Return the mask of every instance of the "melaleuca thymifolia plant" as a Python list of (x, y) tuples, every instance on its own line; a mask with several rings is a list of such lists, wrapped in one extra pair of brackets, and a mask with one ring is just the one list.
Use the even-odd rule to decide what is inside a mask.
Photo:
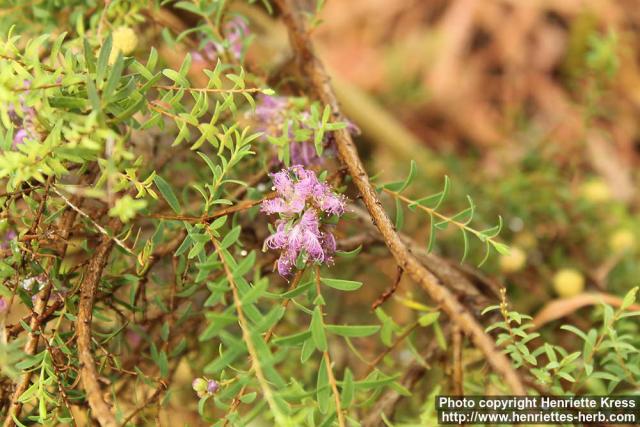
[[(363, 231), (350, 213), (358, 197), (338, 164), (334, 131), (345, 128), (357, 135), (357, 124), (339, 120), (300, 83), (291, 90), (285, 76), (274, 83), (243, 62), (253, 36), (247, 19), (217, 0), (173, 3), (169, 9), (149, 1), (90, 5), (44, 1), (0, 17), (0, 178), (2, 185), (0, 287), (2, 319), (0, 408), (7, 424), (86, 424), (89, 416), (104, 424), (154, 424), (160, 413), (180, 407), (212, 425), (246, 425), (256, 417), (274, 425), (355, 425), (385, 390), (411, 394), (399, 381), (408, 358), (424, 363), (416, 347), (430, 341), (448, 347), (437, 308), (409, 298), (401, 301), (415, 312), (415, 319), (402, 325), (381, 307), (356, 317), (335, 302), (364, 287), (352, 273), (354, 265), (366, 268), (368, 245), (342, 245)], [(475, 204), (455, 214), (442, 214), (450, 183), (433, 195), (412, 197), (407, 194), (417, 172), (414, 162), (406, 179), (377, 186), (378, 193), (395, 204), (395, 226), (402, 230), (406, 207), (430, 224), (426, 248), (433, 248), (436, 234), (449, 228), (460, 233), (464, 259), (476, 240), (489, 252), (506, 253), (507, 247), (496, 239), (501, 227), (472, 227)], [(180, 15), (193, 26), (186, 30), (157, 24)], [(384, 357), (403, 348), (405, 358)]]

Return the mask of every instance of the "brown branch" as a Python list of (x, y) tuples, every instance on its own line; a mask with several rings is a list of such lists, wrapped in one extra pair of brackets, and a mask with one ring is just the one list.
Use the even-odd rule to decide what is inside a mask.
[[(423, 287), (430, 296), (471, 339), (475, 346), (483, 352), (495, 372), (501, 375), (514, 394), (524, 395), (525, 389), (519, 377), (506, 356), (497, 349), (491, 337), (486, 334), (481, 326), (463, 305), (459, 303), (453, 294), (439, 283), (437, 279), (411, 252), (396, 232), (395, 227), (380, 204), (375, 189), (371, 184), (361, 161), (354, 143), (347, 129), (335, 130), (336, 147), (340, 158), (347, 168), (374, 222), (380, 231), (387, 246), (401, 268)], [(332, 109), (334, 120), (342, 118), (336, 98), (330, 84), (330, 80), (321, 62), (315, 55), (312, 43), (306, 30), (304, 18), (297, 9), (293, 0), (276, 0), (289, 34), (292, 45), (304, 75), (309, 78), (309, 82), (321, 101)]]
[[(53, 284), (48, 273), (48, 278), (46, 286), (39, 292), (32, 315), (29, 327), (31, 331), (25, 346), (25, 354), (35, 354), (38, 346), (40, 336), (41, 316), (48, 318), (48, 310), (47, 306), (51, 293)], [(2, 427), (12, 427), (15, 425), (14, 418), (19, 418), (23, 405), (19, 400), (20, 396), (27, 390), (30, 384), (33, 371), (26, 371), (23, 374), (13, 393), (10, 406)], [(68, 208), (63, 214), (60, 222), (58, 235), (59, 239), (59, 244), (56, 248), (56, 252), (60, 257), (66, 252), (67, 246), (67, 242), (78, 213)], [(94, 179), (95, 174), (95, 170), (91, 169), (88, 173), (81, 178), (81, 182), (88, 182)], [(73, 196), (74, 201), (78, 204), (83, 200), (78, 196)]]
[[(96, 369), (95, 362), (91, 346), (91, 326), (95, 296), (102, 273), (114, 244), (114, 240), (107, 235), (103, 235), (97, 248), (90, 261), (80, 289), (80, 299), (76, 324), (78, 352), (78, 356), (80, 363), (80, 374), (87, 397), (88, 402), (94, 416), (103, 427), (117, 427), (115, 418), (109, 406), (102, 397), (102, 392), (98, 381), (99, 375)], [(123, 227), (119, 220), (114, 219), (110, 221), (109, 227), (115, 235)]]
[[(488, 284), (476, 275), (474, 271), (469, 272), (465, 265), (457, 265), (430, 252), (422, 245), (403, 233), (397, 233), (409, 249), (437, 278), (443, 286), (447, 287), (468, 310), (478, 318), (484, 308), (494, 303), (499, 297), (499, 293), (495, 287)], [(355, 216), (367, 230), (372, 231), (369, 237), (373, 240), (363, 240), (351, 242), (357, 245), (342, 247), (347, 240), (341, 240), (340, 245), (343, 250), (351, 250), (364, 243), (369, 244), (373, 241), (380, 241), (385, 244), (378, 229), (371, 221), (368, 212), (352, 203), (349, 207), (349, 212)], [(484, 316), (488, 321), (499, 318), (499, 314), (495, 313)]]

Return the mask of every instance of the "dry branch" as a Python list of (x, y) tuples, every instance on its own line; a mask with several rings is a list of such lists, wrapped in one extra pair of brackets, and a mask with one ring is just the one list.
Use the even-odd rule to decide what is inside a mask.
[[(101, 388), (98, 381), (99, 375), (96, 369), (95, 362), (91, 346), (91, 326), (95, 296), (102, 273), (114, 244), (114, 240), (107, 235), (103, 235), (98, 246), (89, 263), (81, 288), (80, 300), (76, 325), (79, 362), (81, 363), (80, 372), (83, 387), (86, 393), (88, 402), (94, 416), (103, 427), (117, 427), (115, 418), (109, 406), (103, 398)], [(109, 227), (112, 233), (116, 234), (122, 227), (122, 223), (115, 219), (110, 222)]]

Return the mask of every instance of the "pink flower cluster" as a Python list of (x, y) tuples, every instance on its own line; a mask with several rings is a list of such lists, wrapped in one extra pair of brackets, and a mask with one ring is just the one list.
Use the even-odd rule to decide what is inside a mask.
[(244, 39), (249, 33), (249, 29), (245, 21), (240, 18), (234, 18), (226, 23), (223, 28), (223, 34), (225, 38), (224, 44), (210, 41), (205, 44), (201, 51), (196, 51), (192, 52), (192, 56), (196, 62), (207, 62), (205, 61), (215, 62), (218, 58), (226, 49), (235, 60), (240, 60), (242, 56), (244, 45)]
[(333, 254), (336, 248), (336, 242), (334, 237), (322, 220), (332, 216), (341, 216), (345, 211), (345, 198), (341, 195), (334, 193), (327, 183), (319, 181), (315, 173), (299, 165), (294, 166), (271, 175), (278, 197), (263, 201), (261, 211), (267, 214), (278, 214), (279, 218), (275, 223), (276, 231), (264, 241), (265, 248), (282, 251), (277, 263), (278, 274), (286, 277), (290, 275), (299, 256), (317, 263), (331, 263)]
[[(36, 129), (36, 113), (35, 109), (26, 105), (24, 95), (20, 95), (20, 103), (21, 115), (19, 115), (14, 104), (13, 103), (9, 104), (8, 109), (9, 118), (17, 129), (13, 138), (12, 148), (17, 148), (17, 146), (24, 143), (26, 139), (39, 140), (40, 136)], [(28, 90), (32, 84), (27, 80), (24, 80), (24, 87)]]
[[(257, 102), (254, 117), (256, 124), (256, 129), (269, 135), (280, 136), (284, 124), (289, 123), (289, 151), (291, 164), (309, 166), (322, 164), (323, 158), (318, 155), (312, 136), (308, 140), (298, 141), (294, 140), (294, 132), (292, 128), (295, 121), (292, 117), (296, 117), (301, 129), (310, 130), (314, 128), (310, 111), (300, 111), (300, 106), (296, 105), (294, 98), (282, 96), (271, 96), (262, 94), (257, 97)], [(322, 142), (325, 152), (331, 153), (334, 149), (334, 132), (326, 132)], [(352, 135), (358, 135), (361, 131), (352, 123), (348, 121), (347, 128)]]

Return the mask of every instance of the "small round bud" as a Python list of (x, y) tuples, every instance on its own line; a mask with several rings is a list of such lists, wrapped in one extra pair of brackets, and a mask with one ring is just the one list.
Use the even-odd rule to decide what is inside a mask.
[(609, 187), (603, 180), (599, 179), (592, 179), (582, 184), (581, 189), (581, 193), (584, 198), (588, 201), (594, 203), (598, 203), (605, 202), (611, 199), (611, 192)]
[(512, 273), (516, 272), (520, 270), (525, 266), (527, 257), (526, 253), (523, 250), (516, 246), (511, 247), (509, 253), (505, 255), (501, 255), (499, 261), (501, 271), (505, 273)]
[(207, 392), (211, 394), (215, 393), (219, 388), (219, 384), (217, 381), (213, 380), (209, 380), (207, 383)]
[(201, 378), (197, 378), (193, 380), (192, 385), (193, 390), (199, 393), (206, 392), (208, 387), (208, 383), (205, 379)]
[(628, 229), (619, 229), (610, 236), (609, 242), (609, 246), (612, 252), (617, 254), (622, 253), (631, 249), (635, 246), (636, 241), (634, 233)]
[(138, 43), (138, 39), (137, 35), (133, 29), (129, 27), (120, 27), (112, 32), (112, 48), (108, 62), (113, 63), (116, 59), (119, 52), (126, 56), (132, 53), (135, 49)]
[(574, 269), (567, 268), (558, 271), (553, 278), (553, 285), (554, 289), (559, 296), (564, 298), (574, 296), (579, 294), (584, 290), (585, 284), (584, 276), (578, 271)]

